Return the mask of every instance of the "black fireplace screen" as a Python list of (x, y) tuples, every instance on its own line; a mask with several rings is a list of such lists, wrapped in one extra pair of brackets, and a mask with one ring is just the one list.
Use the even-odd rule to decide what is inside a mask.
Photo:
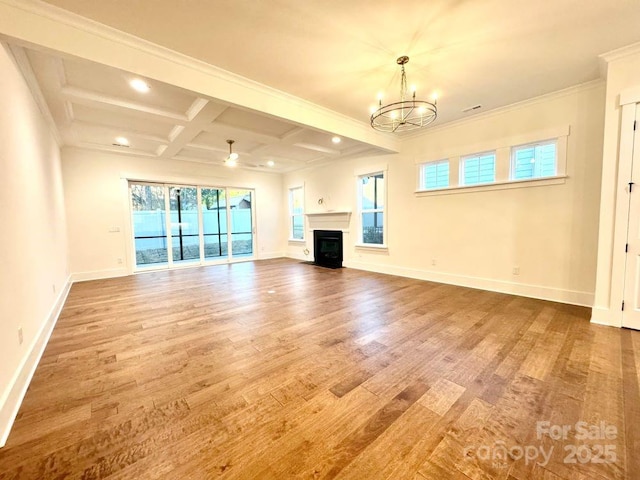
[(343, 257), (343, 244), (342, 231), (324, 230), (314, 230), (314, 260), (316, 265), (332, 268), (341, 268)]

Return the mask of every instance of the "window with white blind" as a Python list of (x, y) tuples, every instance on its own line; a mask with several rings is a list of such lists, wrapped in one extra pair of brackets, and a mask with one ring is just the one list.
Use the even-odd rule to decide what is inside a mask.
[(548, 141), (512, 147), (511, 152), (511, 180), (521, 180), (545, 177), (551, 177), (557, 175), (557, 139)]
[(420, 166), (420, 189), (425, 190), (449, 187), (450, 183), (449, 178), (449, 159), (425, 163)]
[(460, 164), (460, 185), (466, 186), (483, 184), (495, 182), (496, 160), (496, 151), (478, 153), (461, 157)]
[(304, 191), (302, 186), (289, 189), (290, 235), (290, 240), (304, 240)]

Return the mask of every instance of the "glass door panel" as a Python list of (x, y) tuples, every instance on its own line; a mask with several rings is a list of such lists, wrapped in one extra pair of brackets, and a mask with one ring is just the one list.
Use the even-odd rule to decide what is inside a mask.
[(172, 247), (172, 263), (198, 262), (200, 259), (200, 252), (199, 225), (197, 201), (197, 187), (170, 186), (169, 191), (171, 225)]
[(232, 255), (234, 257), (253, 256), (253, 221), (252, 214), (253, 192), (249, 190), (229, 189), (229, 196), (231, 227)]
[(132, 210), (132, 217), (135, 250), (136, 266), (158, 265), (167, 264), (168, 260), (168, 254), (166, 228), (165, 190), (163, 186), (159, 185), (131, 184), (130, 191)]
[(201, 205), (203, 229), (204, 249), (204, 255), (205, 259), (209, 259), (224, 258), (228, 257), (227, 203), (224, 189), (219, 189), (201, 188)]

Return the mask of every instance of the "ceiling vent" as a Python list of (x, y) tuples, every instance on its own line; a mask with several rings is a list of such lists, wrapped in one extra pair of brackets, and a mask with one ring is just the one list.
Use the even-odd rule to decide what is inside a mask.
[(462, 110), (463, 113), (467, 113), (468, 112), (477, 110), (483, 107), (482, 106), (481, 104), (480, 104), (476, 104), (478, 105), (471, 106), (466, 108)]

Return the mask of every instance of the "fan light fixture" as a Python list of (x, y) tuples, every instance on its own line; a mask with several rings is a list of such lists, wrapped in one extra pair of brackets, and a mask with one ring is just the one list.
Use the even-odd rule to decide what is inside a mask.
[(235, 141), (230, 139), (226, 141), (229, 145), (229, 154), (225, 161), (225, 165), (231, 167), (233, 167), (237, 165), (237, 160), (239, 156), (238, 154), (232, 151), (232, 146)]
[(378, 96), (379, 104), (377, 109), (373, 107), (370, 119), (371, 125), (375, 130), (394, 133), (408, 131), (424, 127), (433, 122), (437, 117), (437, 108), (435, 98), (433, 102), (422, 100), (416, 100), (416, 89), (412, 86), (412, 96), (407, 100), (407, 83), (405, 71), (405, 66), (409, 61), (409, 56), (402, 56), (397, 59), (397, 64), (401, 66), (400, 101), (383, 105), (382, 102), (382, 95)]

